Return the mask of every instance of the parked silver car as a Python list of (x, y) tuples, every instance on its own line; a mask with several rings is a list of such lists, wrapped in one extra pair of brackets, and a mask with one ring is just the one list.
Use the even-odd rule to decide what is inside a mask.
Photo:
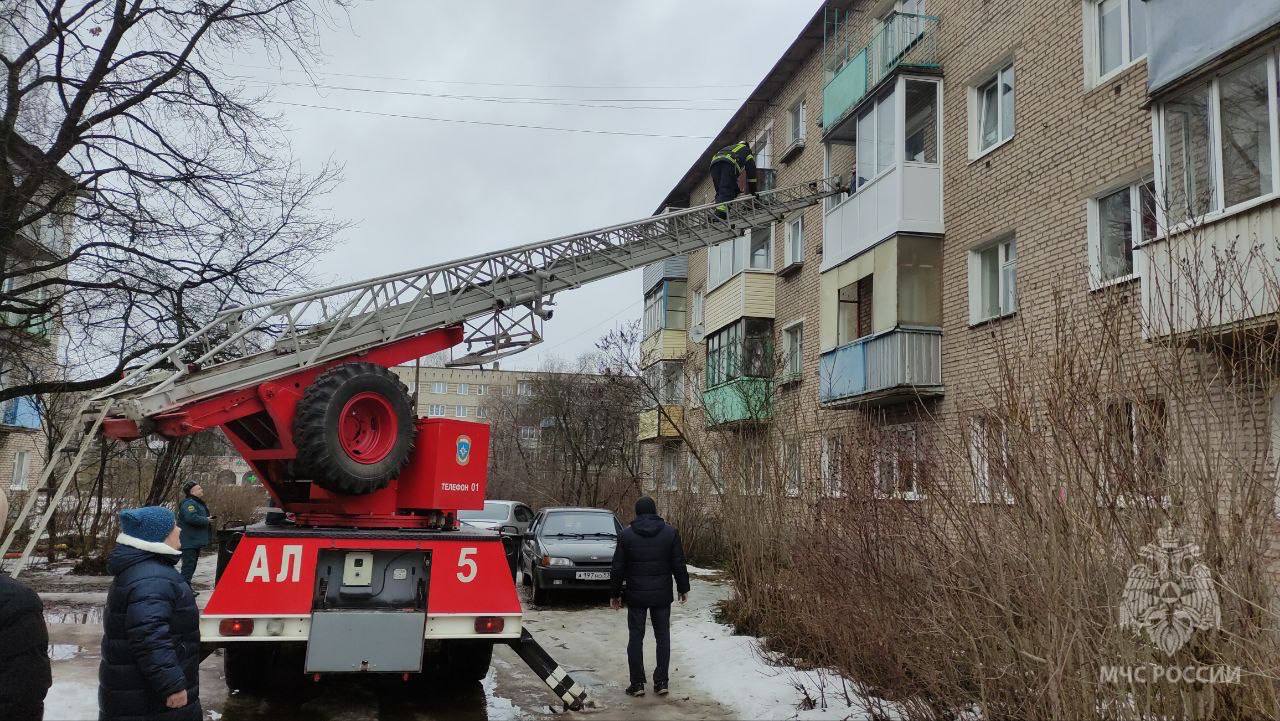
[(483, 510), (459, 510), (459, 520), (473, 527), (519, 535), (525, 533), (534, 517), (532, 509), (524, 503), (508, 500), (485, 500)]

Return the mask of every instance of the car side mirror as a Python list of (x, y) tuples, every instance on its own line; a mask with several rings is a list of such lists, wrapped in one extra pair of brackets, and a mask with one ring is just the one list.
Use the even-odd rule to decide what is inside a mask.
[(499, 528), (499, 534), (514, 535), (520, 533), (517, 527), (510, 525), (504, 525)]
[(520, 535), (523, 540), (533, 540), (535, 537), (535, 533), (526, 531)]

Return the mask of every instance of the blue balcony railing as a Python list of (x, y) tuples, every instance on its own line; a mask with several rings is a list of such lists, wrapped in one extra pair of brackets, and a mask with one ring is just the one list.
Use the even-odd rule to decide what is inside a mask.
[(823, 89), (823, 126), (828, 133), (843, 120), (870, 90), (900, 67), (931, 70), (939, 68), (938, 37), (939, 18), (933, 16), (894, 12), (890, 14), (878, 31), (865, 46), (851, 45), (847, 26), (827, 40), (824, 49), (825, 65), (834, 75)]
[(940, 354), (941, 330), (936, 328), (900, 327), (880, 334), (859, 339), (822, 354), (819, 363), (820, 399), (823, 404), (835, 404), (893, 395), (889, 392), (899, 388), (908, 395), (938, 395), (942, 389)]

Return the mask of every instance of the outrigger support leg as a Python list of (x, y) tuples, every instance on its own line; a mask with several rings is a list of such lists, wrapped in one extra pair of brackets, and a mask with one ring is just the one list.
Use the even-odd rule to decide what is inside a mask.
[(564, 668), (557, 663), (538, 643), (527, 630), (522, 630), (521, 638), (505, 641), (516, 653), (548, 686), (558, 697), (562, 699), (570, 710), (581, 710), (584, 706), (586, 695), (586, 689), (572, 679)]

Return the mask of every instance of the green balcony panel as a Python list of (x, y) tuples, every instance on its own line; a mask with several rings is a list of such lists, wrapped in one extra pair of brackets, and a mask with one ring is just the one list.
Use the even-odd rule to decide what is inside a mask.
[(772, 402), (772, 380), (765, 378), (741, 377), (726, 382), (704, 391), (703, 402), (707, 426), (714, 426), (744, 422), (762, 422), (770, 419)]
[(867, 78), (867, 53), (865, 47), (843, 66), (823, 89), (823, 128), (830, 128), (865, 95)]

